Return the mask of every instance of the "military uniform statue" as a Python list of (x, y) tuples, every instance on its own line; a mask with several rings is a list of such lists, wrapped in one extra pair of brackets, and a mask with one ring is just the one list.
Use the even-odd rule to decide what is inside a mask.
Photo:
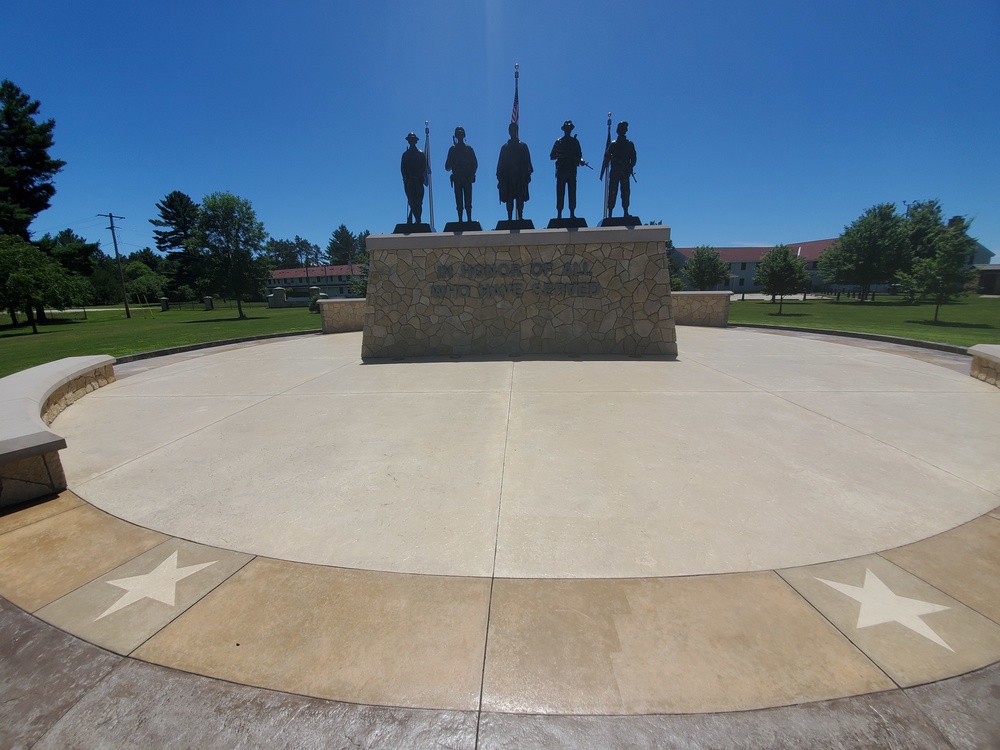
[(576, 136), (570, 136), (574, 126), (571, 120), (566, 120), (562, 126), (564, 134), (562, 138), (557, 139), (550, 153), (550, 159), (555, 160), (556, 186), (557, 193), (556, 198), (557, 215), (561, 220), (563, 212), (565, 193), (568, 192), (570, 217), (575, 219), (577, 171), (578, 167), (586, 163), (582, 157), (582, 149)]
[(478, 163), (474, 150), (464, 142), (466, 134), (464, 128), (460, 126), (455, 129), (454, 138), (454, 145), (449, 149), (444, 169), (451, 172), (451, 180), (454, 190), (459, 222), (462, 222), (463, 202), (467, 221), (472, 222), (472, 185), (475, 181)]
[(417, 148), (418, 136), (411, 131), (406, 137), (409, 146), (404, 152), (401, 159), (401, 174), (409, 208), (407, 223), (421, 224), (422, 206), (424, 194), (424, 182), (426, 170), (426, 159), (424, 153)]
[(617, 137), (610, 145), (605, 156), (605, 161), (610, 163), (610, 171), (607, 209), (610, 217), (616, 202), (618, 193), (620, 187), (622, 207), (625, 217), (629, 216), (630, 190), (630, 182), (636, 162), (636, 151), (634, 145), (625, 135), (628, 128), (628, 123), (622, 120), (616, 128)]
[(528, 188), (533, 170), (528, 147), (518, 139), (518, 125), (512, 122), (508, 128), (510, 139), (501, 147), (497, 167), (498, 190), (500, 202), (506, 204), (508, 220), (512, 219), (513, 208), (516, 202), (517, 220), (523, 220), (523, 205), (530, 198)]

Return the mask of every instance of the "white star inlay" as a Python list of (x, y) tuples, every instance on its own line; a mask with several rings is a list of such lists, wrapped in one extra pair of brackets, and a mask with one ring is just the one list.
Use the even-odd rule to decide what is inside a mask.
[(952, 648), (919, 617), (923, 615), (950, 609), (949, 607), (902, 596), (895, 595), (871, 570), (867, 569), (863, 586), (855, 586), (818, 578), (818, 580), (859, 602), (861, 606), (856, 628), (863, 628), (890, 622), (896, 622), (954, 653)]
[(176, 583), (213, 564), (217, 561), (177, 568), (178, 552), (172, 554), (149, 573), (106, 582), (127, 592), (94, 621), (98, 620), (144, 598), (150, 598), (171, 606), (175, 605)]

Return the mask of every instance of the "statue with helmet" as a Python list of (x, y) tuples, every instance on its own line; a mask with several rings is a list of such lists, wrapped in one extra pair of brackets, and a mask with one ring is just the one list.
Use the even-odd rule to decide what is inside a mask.
[(454, 132), (453, 143), (448, 152), (444, 169), (451, 172), (450, 180), (454, 190), (459, 223), (463, 222), (463, 205), (467, 222), (472, 222), (472, 185), (475, 181), (478, 164), (476, 154), (472, 147), (465, 143), (466, 133), (462, 126), (457, 126)]

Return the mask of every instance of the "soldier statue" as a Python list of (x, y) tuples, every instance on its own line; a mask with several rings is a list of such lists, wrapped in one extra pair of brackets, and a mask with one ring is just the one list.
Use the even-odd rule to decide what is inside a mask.
[(451, 171), (451, 180), (454, 190), (459, 222), (462, 222), (463, 204), (468, 223), (472, 221), (472, 185), (475, 181), (478, 162), (473, 148), (465, 143), (466, 134), (463, 127), (457, 126), (453, 138), (454, 144), (449, 149), (445, 165), (445, 171)]
[(401, 174), (409, 208), (407, 219), (407, 224), (421, 224), (422, 206), (424, 194), (424, 182), (426, 170), (426, 159), (424, 153), (417, 148), (418, 136), (411, 131), (406, 137), (409, 146), (404, 152), (401, 159)]
[(557, 194), (556, 199), (557, 215), (560, 220), (563, 212), (565, 193), (568, 192), (570, 217), (575, 219), (577, 172), (578, 167), (586, 164), (582, 157), (582, 150), (577, 137), (570, 135), (575, 126), (571, 120), (566, 120), (562, 126), (564, 135), (556, 141), (550, 153), (550, 159), (555, 161), (556, 186)]
[(513, 122), (508, 127), (510, 138), (501, 148), (497, 166), (499, 201), (506, 204), (508, 222), (512, 219), (513, 208), (516, 202), (517, 221), (523, 220), (523, 205), (529, 198), (529, 185), (533, 169), (527, 145), (518, 139), (518, 124)]
[(615, 205), (620, 186), (622, 207), (625, 217), (629, 217), (630, 189), (630, 182), (636, 162), (636, 151), (633, 143), (625, 135), (628, 128), (628, 122), (622, 121), (616, 126), (617, 137), (610, 145), (604, 158), (606, 164), (610, 161), (610, 172), (607, 211), (610, 217)]

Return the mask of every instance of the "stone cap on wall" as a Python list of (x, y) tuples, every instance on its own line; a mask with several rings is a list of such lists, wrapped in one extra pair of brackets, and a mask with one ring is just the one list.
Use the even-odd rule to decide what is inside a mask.
[(446, 248), (524, 246), (653, 242), (666, 242), (670, 237), (670, 228), (662, 225), (647, 225), (649, 226), (566, 229), (546, 229), (515, 231), (493, 231), (450, 233), (436, 233), (413, 235), (369, 235), (366, 239), (366, 247), (370, 250), (408, 250), (418, 246), (423, 249), (442, 249)]
[(66, 447), (65, 439), (50, 430), (42, 421), (41, 412), (47, 399), (58, 389), (81, 375), (115, 363), (115, 358), (105, 355), (68, 357), (18, 372), (0, 379), (0, 461), (11, 461), (60, 449)]
[(984, 344), (978, 344), (969, 348), (967, 352), (970, 356), (979, 357), (985, 360), (993, 362), (995, 364), (1000, 365), (1000, 345)]

